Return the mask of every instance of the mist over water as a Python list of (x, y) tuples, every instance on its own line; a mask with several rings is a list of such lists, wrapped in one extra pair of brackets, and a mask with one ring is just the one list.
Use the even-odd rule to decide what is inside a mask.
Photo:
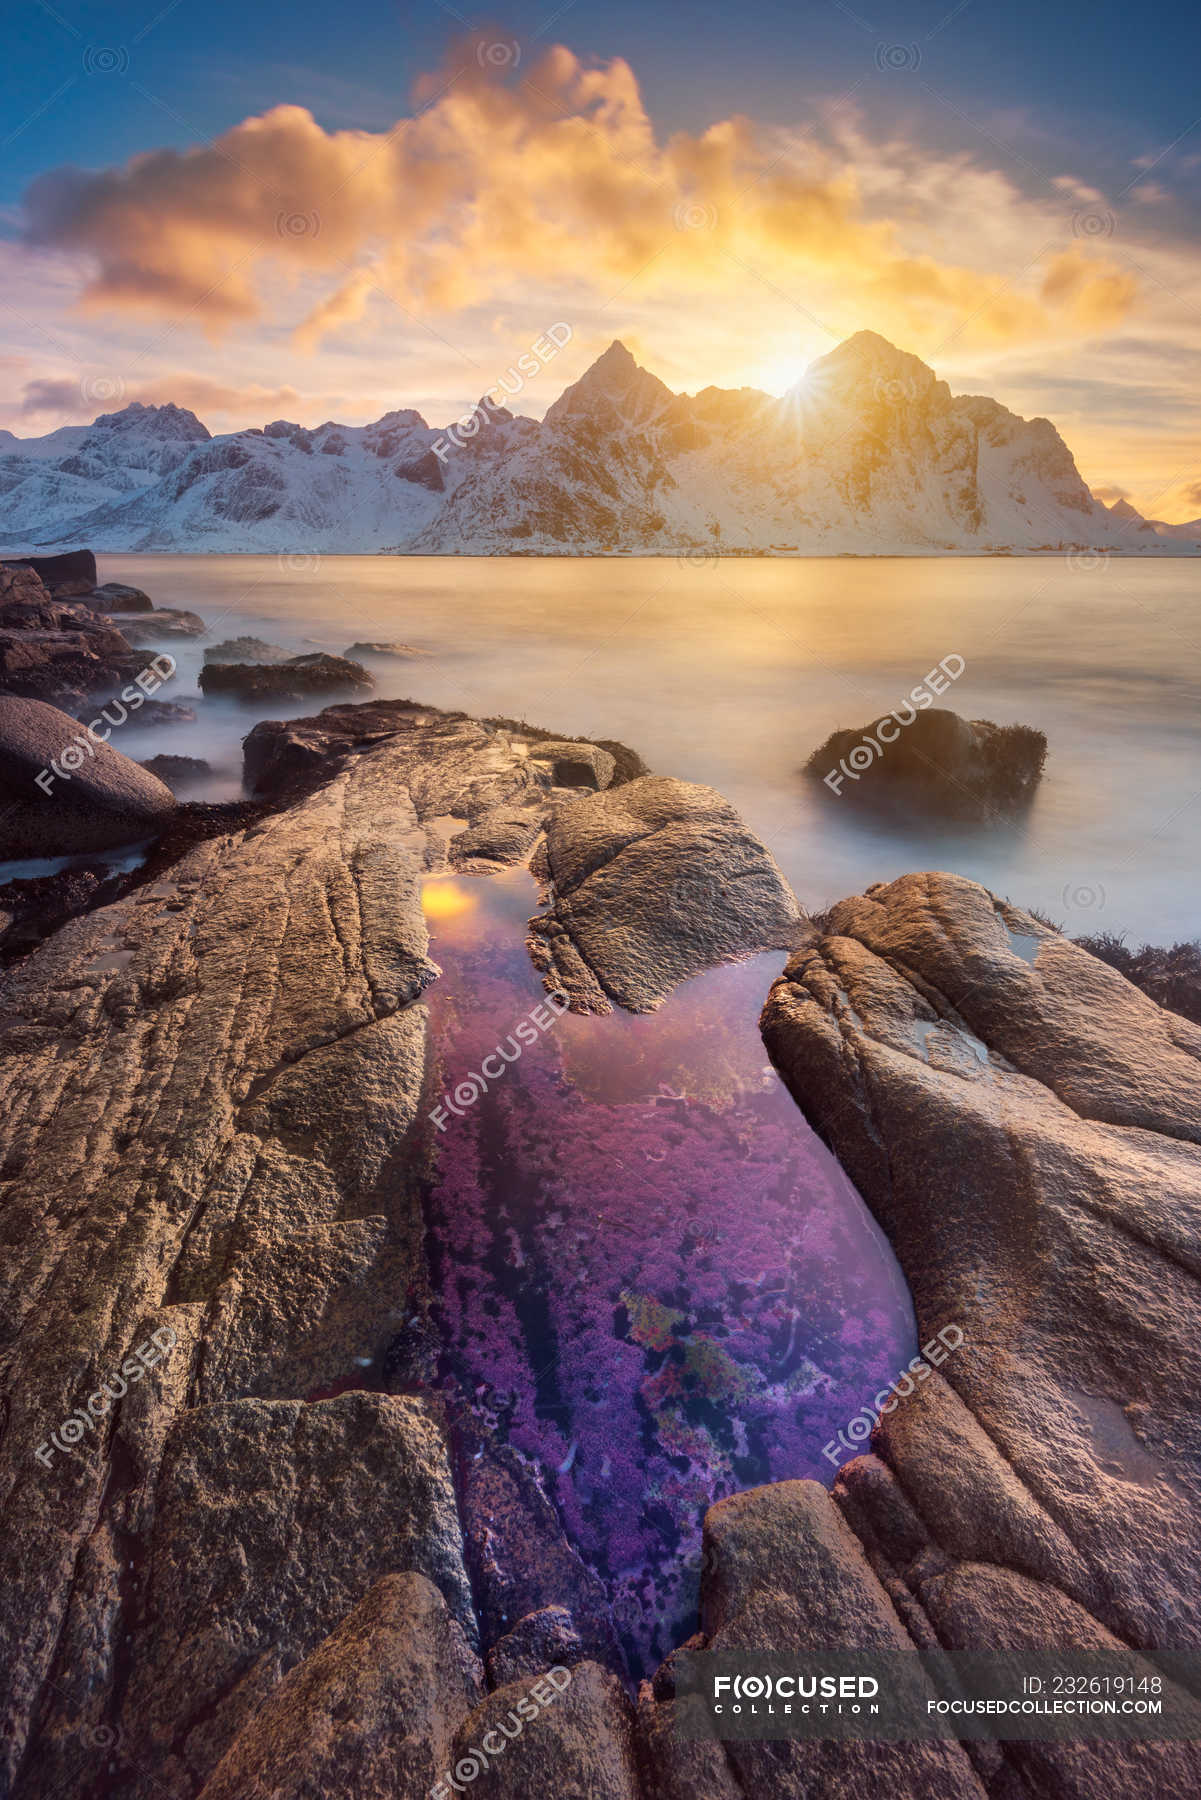
[[(950, 868), (1049, 915), (1074, 934), (1108, 929), (1163, 943), (1201, 930), (1196, 893), (1201, 854), (1201, 763), (1196, 738), (1201, 699), (1200, 571), (1188, 560), (1077, 566), (1067, 559), (739, 559), (697, 564), (669, 559), (506, 559), (121, 555), (100, 557), (101, 580), (130, 579), (161, 605), (197, 610), (210, 627), (202, 643), (170, 642), (180, 670), (166, 697), (195, 695), (203, 645), (248, 632), (296, 651), (344, 651), (357, 639), (399, 640), (426, 653), (417, 659), (372, 662), (380, 697), (402, 696), (479, 715), (517, 716), (566, 734), (623, 738), (657, 771), (717, 786), (767, 841), (804, 904), (812, 909), (912, 869)], [(968, 716), (1038, 726), (1050, 740), (1046, 773), (1031, 812), (1014, 826), (950, 827), (872, 820), (799, 774), (809, 754), (837, 727), (858, 726), (897, 706), (928, 671), (952, 653), (967, 666), (940, 702)], [(240, 792), (240, 740), (264, 709), (202, 699), (198, 724), (123, 728), (118, 747), (140, 759), (163, 750), (212, 760), (216, 777), (188, 797), (228, 797)]]

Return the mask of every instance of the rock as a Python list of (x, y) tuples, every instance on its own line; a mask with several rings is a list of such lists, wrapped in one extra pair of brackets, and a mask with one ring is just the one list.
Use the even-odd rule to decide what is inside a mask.
[(1077, 944), (1121, 973), (1160, 1005), (1177, 1012), (1201, 1025), (1201, 943), (1194, 941), (1163, 947), (1144, 944), (1135, 951), (1120, 936), (1103, 933), (1074, 939)]
[(83, 707), (96, 692), (110, 691), (135, 678), (147, 664), (147, 656), (134, 649), (108, 616), (50, 594), (32, 567), (21, 564), (0, 564), (0, 690), (69, 707)]
[(97, 583), (97, 571), (94, 553), (88, 550), (82, 549), (50, 556), (37, 556), (21, 559), (19, 563), (9, 562), (6, 567), (25, 566), (33, 570), (45, 587), (53, 594), (65, 596), (89, 594), (95, 590)]
[(175, 792), (204, 779), (213, 773), (211, 765), (203, 759), (171, 754), (159, 754), (144, 761), (141, 766), (155, 775)]
[(422, 656), (428, 653), (403, 643), (392, 641), (358, 641), (351, 645), (343, 654), (349, 659), (360, 659), (364, 656), (399, 658), (409, 659)]
[(204, 693), (233, 693), (244, 699), (262, 700), (301, 699), (311, 694), (348, 689), (368, 689), (374, 686), (374, 679), (359, 664), (321, 652), (291, 657), (279, 664), (207, 663), (200, 672), (199, 685)]
[(498, 1688), (520, 1679), (532, 1679), (553, 1666), (571, 1666), (586, 1658), (584, 1643), (575, 1627), (570, 1611), (561, 1606), (547, 1606), (524, 1617), (489, 1650), (487, 1662), (489, 1678), (493, 1686)]
[(199, 636), (206, 630), (205, 622), (196, 614), (187, 610), (154, 608), (149, 611), (128, 611), (114, 610), (110, 615), (132, 644), (138, 645), (158, 643), (164, 639)]
[(545, 971), (547, 989), (567, 992), (576, 1011), (608, 1012), (613, 1001), (633, 1012), (653, 1011), (679, 982), (707, 968), (764, 950), (795, 945), (805, 930), (798, 904), (771, 856), (727, 802), (712, 789), (667, 778), (642, 777), (613, 790), (562, 802), (550, 816), (545, 844), (533, 865), (544, 886), (549, 911), (530, 921), (530, 951), (537, 967)]
[(205, 648), (203, 654), (204, 663), (265, 664), (281, 663), (289, 660), (292, 653), (281, 647), (252, 636), (240, 636)]
[(985, 820), (1009, 815), (1030, 801), (1042, 775), (1047, 746), (1044, 733), (1023, 725), (999, 726), (984, 720), (967, 721), (948, 709), (933, 708), (921, 712), (908, 705), (858, 730), (835, 731), (810, 758), (806, 770), (839, 797), (878, 807), (905, 807), (966, 820)]
[[(420, 996), (435, 975), (419, 898), (422, 871), (445, 863), (445, 817), (475, 825), (496, 810), (546, 815), (548, 776), (506, 732), (432, 709), (391, 710), (389, 734), (372, 739), (368, 707), (330, 709), (343, 728), (324, 775), (284, 805), (178, 809), (174, 859), (156, 854), (120, 898), (75, 917), (5, 972), (0, 1010), (0, 1314), (5, 1320), (0, 1486), (0, 1690), (6, 1697), (0, 1791), (22, 1770), (21, 1800), (85, 1800), (99, 1778), (124, 1800), (194, 1800), (290, 1670), (314, 1656), (381, 1578), (417, 1571), (437, 1587), (470, 1643), (475, 1629), (439, 1400), (381, 1390), (398, 1336), (417, 1331), (428, 1304), (422, 1197), (430, 1166), (427, 1012)], [(155, 1330), (169, 1350), (78, 1443), (53, 1437)], [(433, 1394), (433, 1354), (403, 1377)], [(329, 1729), (353, 1733), (353, 1698)], [(95, 1746), (106, 1745), (115, 1769), (99, 1775)], [(554, 1592), (521, 1609), (566, 1602)], [(317, 1719), (319, 1743), (341, 1754)]]
[(444, 1800), (452, 1791), (445, 1777), (452, 1774), (461, 1782), (486, 1771), (489, 1800), (531, 1800), (532, 1795), (577, 1796), (584, 1800), (640, 1800), (629, 1704), (619, 1679), (592, 1662), (574, 1668), (549, 1671), (539, 1680), (520, 1679), (492, 1693), (474, 1710), (456, 1735), (452, 1762), (443, 1773), (444, 1786), (432, 1789), (437, 1800)]
[[(692, 1647), (713, 1652), (754, 1651), (788, 1653), (803, 1667), (829, 1651), (906, 1652), (914, 1647), (886, 1591), (876, 1577), (861, 1546), (822, 1486), (811, 1481), (786, 1481), (744, 1492), (712, 1506), (706, 1515), (702, 1599), (702, 1636)], [(709, 1744), (709, 1763), (717, 1777), (713, 1793), (769, 1793), (783, 1800), (848, 1800), (868, 1792), (894, 1792), (930, 1800), (985, 1800), (986, 1791), (963, 1749), (954, 1742), (800, 1741), (783, 1739)], [(643, 1709), (642, 1729), (651, 1761), (666, 1759), (665, 1784), (669, 1793), (678, 1752), (676, 1711), (693, 1703), (676, 1697), (675, 1682), (689, 1658), (685, 1648), (655, 1678), (653, 1713)], [(693, 1744), (689, 1755), (702, 1773), (706, 1767)], [(722, 1778), (722, 1751), (735, 1783)], [(692, 1789), (699, 1800), (706, 1789)]]
[(585, 787), (600, 790), (610, 786), (616, 766), (615, 759), (609, 752), (594, 745), (568, 741), (549, 740), (536, 743), (529, 753), (534, 760), (550, 762), (552, 769), (552, 781), (556, 787)]
[(29, 951), (68, 920), (93, 905), (116, 896), (125, 878), (101, 861), (90, 865), (75, 865), (46, 876), (17, 878), (0, 885), (0, 960), (6, 964)]
[[(149, 1581), (147, 1621), (131, 1641), (132, 1674), (117, 1725), (128, 1757), (170, 1780), (178, 1744), (190, 1769), (198, 1774), (223, 1756), (289, 1668), (320, 1645), (383, 1574), (408, 1568), (428, 1577), (462, 1630), (475, 1634), (444, 1440), (426, 1405), (418, 1398), (350, 1392), (309, 1406), (300, 1401), (236, 1400), (192, 1408), (176, 1422), (165, 1442), (155, 1504), (155, 1558)], [(457, 1660), (447, 1631), (447, 1658)]]
[(139, 710), (138, 723), (145, 726), (149, 725), (160, 726), (196, 722), (197, 712), (193, 706), (181, 702), (147, 699)]
[(153, 600), (139, 587), (117, 582), (109, 582), (93, 589), (87, 597), (89, 605), (97, 612), (146, 613), (155, 611)]
[(199, 1800), (312, 1800), (319, 1795), (353, 1795), (360, 1800), (424, 1800), (450, 1759), (453, 1733), (483, 1693), (480, 1667), (437, 1588), (419, 1573), (384, 1576), (312, 1654), (288, 1673), (240, 1733), (205, 1786)]
[[(771, 991), (762, 1022), (769, 1053), (812, 1123), (826, 1137), (893, 1242), (913, 1295), (920, 1340), (940, 1363), (875, 1427), (874, 1455), (844, 1469), (837, 1495), (901, 1602), (932, 1619), (943, 1642), (1055, 1641), (1056, 1615), (1071, 1621), (1074, 1642), (1113, 1637), (1144, 1653), (1201, 1646), (1201, 1431), (1192, 1397), (1201, 1374), (1201, 1095), (1197, 1080), (1201, 1028), (1159, 1007), (1105, 963), (977, 884), (950, 874), (917, 874), (831, 908), (820, 936), (793, 957)], [(1148, 1747), (1107, 1745), (1079, 1764), (1056, 1763), (1055, 1794), (1140, 1791)], [(1143, 1791), (1183, 1796), (1201, 1787), (1195, 1749), (1182, 1774), (1183, 1746), (1162, 1746), (1162, 1766)], [(954, 1325), (964, 1343), (944, 1360), (934, 1334)]]
[(175, 808), (174, 796), (161, 781), (55, 708), (35, 700), (0, 695), (0, 857), (67, 855), (129, 843), (160, 833)]

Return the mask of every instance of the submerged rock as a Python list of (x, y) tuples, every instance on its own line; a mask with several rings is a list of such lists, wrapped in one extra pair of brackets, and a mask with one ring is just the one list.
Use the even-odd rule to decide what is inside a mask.
[(1042, 775), (1047, 746), (1044, 733), (1023, 725), (999, 726), (987, 720), (967, 721), (949, 709), (933, 708), (922, 712), (910, 705), (856, 730), (836, 730), (810, 758), (806, 771), (839, 797), (878, 807), (896, 805), (964, 820), (983, 820), (1008, 815), (1030, 801)]
[(406, 644), (394, 641), (356, 641), (343, 653), (349, 660), (367, 656), (411, 659), (422, 656), (427, 653)]
[(279, 700), (302, 699), (311, 694), (342, 690), (369, 689), (375, 685), (374, 680), (360, 664), (322, 652), (288, 657), (284, 662), (236, 663), (216, 662), (206, 663), (199, 673), (199, 685), (204, 693), (232, 693), (242, 698)]
[(794, 947), (806, 931), (800, 907), (771, 856), (730, 805), (711, 788), (649, 775), (612, 790), (562, 802), (552, 812), (534, 867), (546, 890), (548, 912), (530, 921), (530, 951), (550, 990), (565, 991), (577, 1011), (608, 1012), (613, 1001), (635, 1013), (654, 1010), (677, 984), (704, 969), (767, 949)]
[(0, 857), (51, 856), (103, 849), (155, 835), (163, 829), (176, 805), (173, 794), (156, 776), (96, 737), (68, 715), (37, 700), (0, 695)]
[(162, 753), (145, 760), (141, 766), (165, 782), (175, 793), (181, 788), (207, 778), (212, 772), (211, 765), (203, 759), (180, 755)]
[(205, 648), (203, 654), (204, 663), (269, 664), (287, 662), (294, 654), (284, 648), (252, 636), (239, 636)]
[(206, 630), (205, 622), (196, 614), (188, 610), (152, 608), (148, 610), (124, 611), (115, 608), (110, 615), (132, 644), (156, 644), (164, 639), (199, 636)]

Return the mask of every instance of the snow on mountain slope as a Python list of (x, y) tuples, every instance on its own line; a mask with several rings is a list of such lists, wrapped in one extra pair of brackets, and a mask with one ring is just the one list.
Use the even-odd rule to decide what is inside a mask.
[(287, 421), (215, 438), (183, 408), (134, 406), (38, 440), (0, 439), (0, 537), (16, 548), (85, 542), (100, 550), (377, 551), (424, 553), (913, 553), (1091, 549), (1187, 551), (1186, 528), (1152, 527), (1094, 499), (1059, 434), (1045, 418), (1026, 422), (986, 397), (956, 397), (925, 363), (870, 332), (860, 332), (823, 358), (781, 400), (749, 389), (676, 395), (616, 342), (536, 421), (498, 409), (480, 410), (471, 432), (440, 431), (412, 410), (394, 411), (365, 428), (326, 423), (312, 430)]

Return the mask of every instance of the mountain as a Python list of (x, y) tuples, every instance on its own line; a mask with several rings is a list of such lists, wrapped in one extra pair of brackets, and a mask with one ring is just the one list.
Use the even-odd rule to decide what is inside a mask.
[(677, 395), (616, 342), (554, 402), (541, 422), (482, 404), (471, 418), (440, 430), (413, 410), (391, 411), (371, 425), (306, 427), (287, 421), (215, 437), (185, 408), (137, 405), (30, 441), (0, 435), (0, 538), (16, 549), (82, 543), (107, 551), (394, 551), (416, 553), (990, 553), (1105, 549), (1178, 553), (1200, 547), (1183, 528), (1147, 522), (1123, 501), (1110, 509), (1091, 495), (1058, 431), (1045, 419), (1023, 420), (989, 397), (955, 396), (925, 363), (872, 332), (860, 332), (812, 365), (802, 382), (779, 399), (749, 388)]

